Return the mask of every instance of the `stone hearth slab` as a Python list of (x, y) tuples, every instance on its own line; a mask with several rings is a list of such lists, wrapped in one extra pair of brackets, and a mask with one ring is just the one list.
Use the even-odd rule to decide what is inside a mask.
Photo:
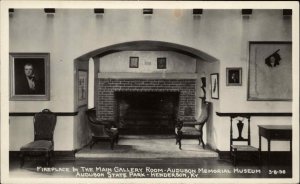
[(182, 139), (182, 150), (179, 150), (178, 145), (175, 144), (175, 136), (155, 135), (147, 135), (145, 136), (121, 136), (119, 142), (115, 147), (113, 151), (112, 149), (111, 151), (109, 142), (100, 142), (94, 145), (91, 150), (88, 146), (79, 151), (75, 155), (76, 159), (88, 158), (86, 159), (101, 158), (190, 158), (213, 157), (218, 157), (217, 153), (208, 149), (203, 149), (202, 145), (198, 145), (198, 140), (194, 139)]

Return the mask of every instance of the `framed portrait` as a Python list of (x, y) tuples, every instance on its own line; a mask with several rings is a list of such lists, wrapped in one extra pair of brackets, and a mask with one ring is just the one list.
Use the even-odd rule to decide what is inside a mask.
[(165, 57), (163, 58), (157, 58), (157, 69), (166, 69), (166, 58)]
[(129, 68), (138, 68), (139, 66), (139, 57), (130, 57), (129, 62)]
[(78, 82), (77, 80), (78, 86), (78, 106), (82, 106), (87, 104), (88, 98), (88, 74), (87, 70), (78, 70)]
[(292, 101), (292, 42), (249, 42), (249, 56), (248, 89), (248, 101)]
[(229, 86), (241, 86), (242, 84), (242, 68), (226, 68), (226, 85)]
[(23, 101), (46, 100), (50, 100), (50, 78), (49, 76), (50, 72), (50, 68), (49, 64), (50, 60), (50, 53), (10, 53), (10, 101)]
[(214, 99), (219, 99), (219, 75), (218, 73), (214, 73), (210, 75), (211, 83), (211, 98)]

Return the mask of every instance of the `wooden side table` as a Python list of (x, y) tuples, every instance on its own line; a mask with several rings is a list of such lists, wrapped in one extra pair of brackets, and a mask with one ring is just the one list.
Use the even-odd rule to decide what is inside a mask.
[(292, 126), (290, 125), (258, 125), (259, 129), (259, 149), (261, 152), (261, 138), (262, 136), (266, 138), (268, 142), (268, 157), (267, 162), (269, 166), (270, 157), (270, 154), (271, 140), (279, 140), (290, 141), (290, 151), (292, 156)]

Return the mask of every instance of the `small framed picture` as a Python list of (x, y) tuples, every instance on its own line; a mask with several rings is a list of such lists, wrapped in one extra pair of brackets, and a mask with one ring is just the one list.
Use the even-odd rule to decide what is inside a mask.
[(129, 68), (138, 68), (139, 66), (139, 57), (130, 57), (129, 64)]
[(157, 69), (166, 69), (166, 58), (165, 57), (163, 58), (157, 58)]
[(25, 101), (48, 100), (50, 99), (50, 91), (49, 87), (50, 83), (50, 53), (10, 53), (10, 100), (13, 101), (18, 101), (16, 100)]
[(211, 98), (214, 99), (219, 99), (219, 75), (218, 73), (214, 73), (210, 75), (211, 79)]
[(78, 80), (77, 78), (78, 86), (78, 106), (82, 106), (87, 104), (88, 96), (88, 71), (86, 70), (78, 70)]
[(241, 86), (242, 84), (242, 68), (226, 68), (226, 82), (227, 86)]

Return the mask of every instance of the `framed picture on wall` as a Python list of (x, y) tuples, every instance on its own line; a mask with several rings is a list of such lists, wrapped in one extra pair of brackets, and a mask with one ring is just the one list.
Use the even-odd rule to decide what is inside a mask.
[(25, 101), (46, 100), (50, 100), (50, 91), (49, 87), (50, 81), (49, 75), (50, 69), (49, 65), (50, 57), (49, 53), (10, 53), (10, 101)]
[(166, 58), (165, 57), (163, 58), (157, 58), (157, 69), (166, 69)]
[(78, 81), (77, 79), (78, 87), (78, 106), (82, 106), (87, 104), (88, 98), (88, 72), (85, 70), (78, 70)]
[(218, 73), (214, 73), (210, 75), (211, 83), (211, 98), (214, 99), (219, 99), (219, 75)]
[(292, 100), (292, 42), (249, 42), (249, 69), (248, 76), (249, 80), (248, 83), (248, 100), (251, 101), (288, 101)]
[(229, 86), (241, 86), (242, 84), (242, 68), (226, 68), (226, 85)]
[(129, 62), (129, 68), (138, 68), (139, 66), (139, 57), (130, 57)]

